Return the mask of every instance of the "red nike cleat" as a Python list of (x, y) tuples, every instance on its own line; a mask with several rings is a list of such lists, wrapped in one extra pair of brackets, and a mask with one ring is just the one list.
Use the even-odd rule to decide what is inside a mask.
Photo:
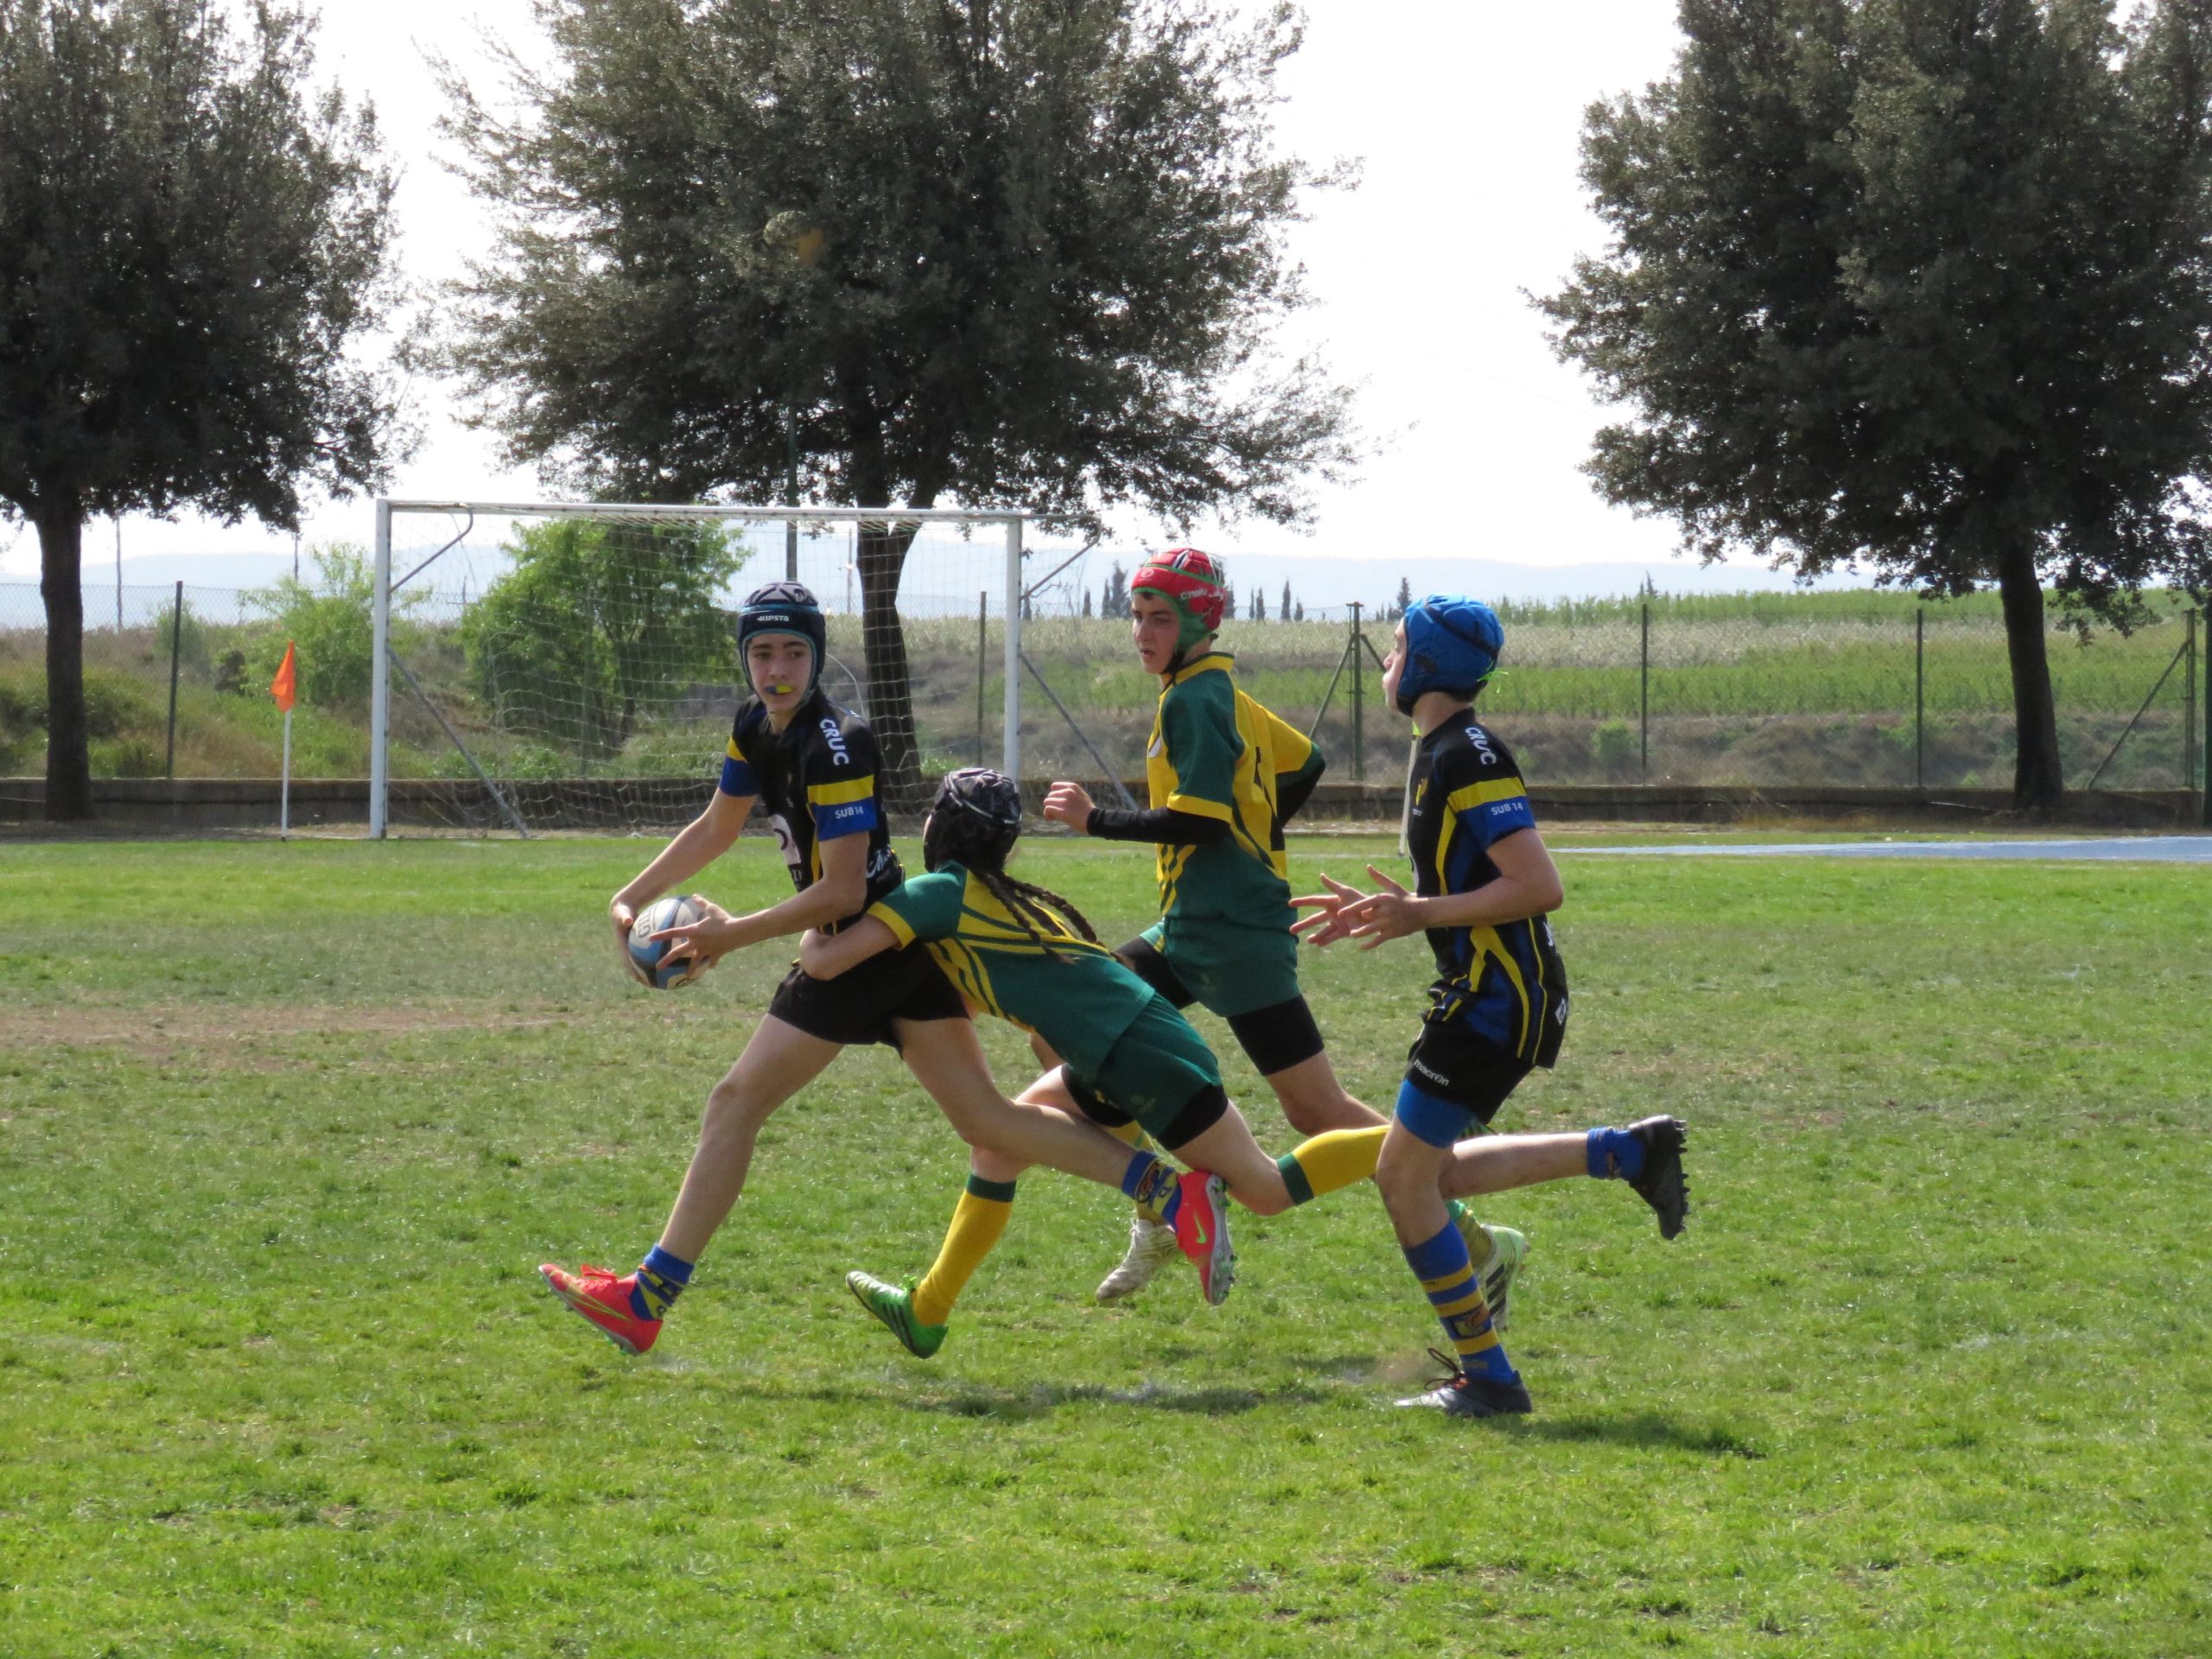
[(1219, 1306), (1226, 1300), (1234, 1280), (1235, 1261), (1228, 1223), (1227, 1189), (1221, 1177), (1194, 1170), (1178, 1178), (1180, 1199), (1174, 1224), (1178, 1246), (1198, 1266), (1205, 1301), (1211, 1306)]
[(630, 1297), (636, 1282), (635, 1273), (619, 1278), (597, 1267), (585, 1264), (574, 1274), (556, 1264), (545, 1263), (538, 1270), (549, 1288), (572, 1309), (595, 1325), (627, 1354), (641, 1355), (652, 1347), (660, 1332), (662, 1320), (639, 1318), (632, 1312)]

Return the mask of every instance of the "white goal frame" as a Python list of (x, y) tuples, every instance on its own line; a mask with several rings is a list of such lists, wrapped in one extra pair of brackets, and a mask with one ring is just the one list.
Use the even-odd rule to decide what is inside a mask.
[(660, 522), (741, 520), (787, 524), (787, 574), (797, 576), (791, 561), (798, 530), (834, 524), (881, 524), (999, 525), (1005, 538), (1004, 617), (1004, 727), (1002, 768), (1009, 777), (1019, 779), (1024, 533), (1027, 516), (1017, 510), (752, 505), (744, 504), (683, 506), (571, 501), (502, 502), (378, 498), (374, 502), (371, 761), (367, 839), (385, 839), (389, 824), (390, 626), (393, 590), (392, 527), (395, 515), (469, 513), (481, 518), (629, 518)]

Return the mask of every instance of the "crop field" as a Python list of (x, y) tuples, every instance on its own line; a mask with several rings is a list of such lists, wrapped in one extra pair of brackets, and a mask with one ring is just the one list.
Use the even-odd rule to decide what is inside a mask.
[[(747, 1193), (650, 1356), (626, 1358), (538, 1287), (541, 1259), (629, 1266), (653, 1240), (690, 1152), (701, 1097), (734, 1054), (791, 951), (764, 946), (677, 996), (634, 987), (616, 967), (602, 910), (649, 841), (0, 844), (0, 1650), (12, 1659), (157, 1656), (759, 1656), (2038, 1655), (2177, 1659), (2212, 1651), (2212, 1280), (2202, 1241), (2212, 1099), (2212, 869), (1596, 858), (1559, 834), (1574, 1015), (1560, 1068), (1524, 1085), (1501, 1127), (1569, 1129), (1669, 1110), (1692, 1123), (1690, 1229), (1669, 1246), (1624, 1187), (1579, 1179), (1485, 1201), (1534, 1241), (1507, 1344), (1537, 1402), (1529, 1419), (1463, 1423), (1397, 1410), (1438, 1335), (1369, 1187), (1239, 1229), (1240, 1283), (1217, 1311), (1180, 1275), (1110, 1311), (1090, 1300), (1126, 1230), (1112, 1194), (1036, 1172), (935, 1360), (915, 1362), (849, 1301), (842, 1275), (925, 1268), (960, 1187), (964, 1152), (887, 1052), (850, 1052), (768, 1126)], [(1354, 1092), (1389, 1102), (1425, 975), (1412, 942), (1315, 956), (1306, 985)], [(1020, 867), (1120, 936), (1148, 918), (1148, 861), (1127, 849), (1036, 837)], [(694, 885), (741, 909), (786, 890), (771, 846), (749, 839)], [(1300, 842), (1297, 881), (1389, 857), (1383, 841)], [(1224, 1055), (1230, 1087), (1271, 1150), (1292, 1139), (1241, 1056)], [(1028, 1076), (1018, 1033), (984, 1033), (1001, 1083)]]
[[(1599, 601), (1509, 607), (1506, 665), (1484, 702), (1534, 776), (1549, 783), (2008, 785), (2014, 748), (2010, 671), (1994, 595), (1927, 603), (1907, 593), (1810, 593), (1651, 599)], [(518, 780), (709, 776), (739, 691), (734, 683), (665, 686), (612, 739), (585, 740), (559, 720), (560, 676), (525, 663), (488, 678), (463, 647), (457, 608), (442, 601), (416, 607), (395, 624), (399, 650), (437, 715), (404, 683), (395, 686), (392, 772), (400, 778), (468, 778), (472, 766), (449, 742), (441, 716), (493, 775)], [(2078, 641), (2053, 613), (2050, 650), (2063, 768), (2069, 785), (2138, 789), (2190, 787), (2202, 773), (2201, 667), (2184, 649), (2192, 622), (2178, 595), (2153, 594), (2145, 625), (2126, 636), (2103, 628)], [(1158, 686), (1130, 656), (1123, 622), (1041, 614), (1024, 625), (1023, 753), (1035, 776), (1139, 774)], [(188, 597), (178, 650), (177, 776), (274, 776), (282, 727), (262, 690), (283, 649), (283, 628), (241, 594), (210, 590)], [(1338, 777), (1392, 781), (1402, 767), (1405, 724), (1381, 703), (1376, 659), (1363, 650), (1355, 689), (1343, 620), (1232, 622), (1224, 634), (1248, 690), (1304, 728), (1315, 727)], [(1001, 753), (1004, 696), (1002, 624), (921, 614), (904, 620), (925, 772)], [(94, 775), (161, 777), (168, 763), (169, 636), (152, 623), (86, 636)], [(33, 590), (0, 590), (0, 772), (37, 772), (43, 726), (43, 639)], [(365, 775), (369, 721), (363, 691), (308, 695), (296, 718), (294, 769), (302, 777)], [(832, 617), (828, 689), (842, 702), (865, 703), (865, 656), (857, 618)], [(321, 655), (358, 649), (357, 681), (366, 687), (366, 611), (353, 642), (326, 639)], [(1375, 655), (1389, 647), (1389, 625), (1366, 626)]]

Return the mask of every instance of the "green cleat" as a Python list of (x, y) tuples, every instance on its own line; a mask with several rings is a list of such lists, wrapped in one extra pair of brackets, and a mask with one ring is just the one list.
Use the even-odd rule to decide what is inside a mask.
[(911, 1353), (923, 1360), (932, 1357), (940, 1348), (949, 1330), (946, 1325), (925, 1325), (915, 1319), (912, 1304), (913, 1284), (897, 1286), (856, 1269), (847, 1275), (846, 1287), (863, 1306), (893, 1332)]

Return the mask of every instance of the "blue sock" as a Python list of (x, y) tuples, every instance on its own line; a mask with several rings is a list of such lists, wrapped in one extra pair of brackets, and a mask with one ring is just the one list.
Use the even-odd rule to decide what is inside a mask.
[(637, 1318), (658, 1320), (665, 1317), (667, 1310), (688, 1285), (695, 1265), (679, 1259), (655, 1244), (637, 1271), (636, 1284), (630, 1295), (631, 1310)]
[(1507, 1383), (1519, 1380), (1496, 1334), (1463, 1238), (1455, 1224), (1449, 1222), (1437, 1235), (1420, 1245), (1403, 1249), (1404, 1255), (1438, 1315), (1461, 1370)]
[(1147, 1150), (1134, 1154), (1121, 1181), (1122, 1191), (1140, 1206), (1156, 1211), (1163, 1224), (1173, 1226), (1180, 1205), (1179, 1173)]
[(1643, 1173), (1643, 1145), (1626, 1130), (1610, 1128), (1598, 1128), (1588, 1130), (1586, 1141), (1586, 1172), (1594, 1179), (1636, 1179)]

